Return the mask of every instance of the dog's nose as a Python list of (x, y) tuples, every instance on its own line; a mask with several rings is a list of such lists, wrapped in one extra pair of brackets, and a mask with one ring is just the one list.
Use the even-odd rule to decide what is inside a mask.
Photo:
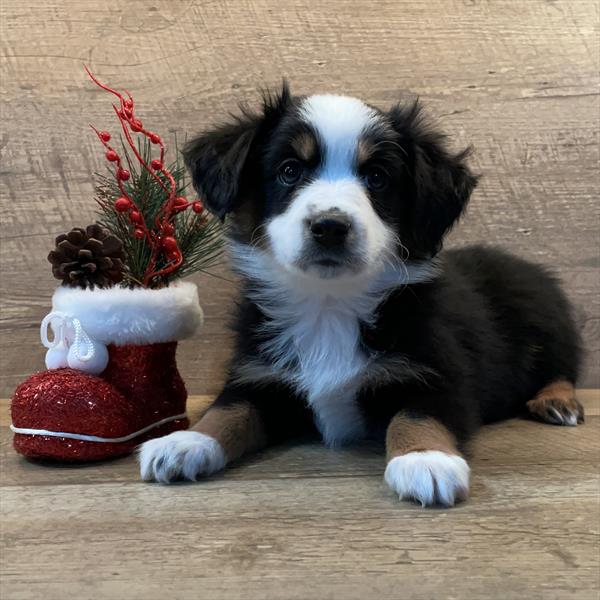
[(339, 213), (326, 213), (317, 217), (310, 222), (310, 230), (314, 240), (321, 245), (328, 248), (334, 248), (342, 245), (345, 241), (351, 228), (351, 220), (346, 216)]

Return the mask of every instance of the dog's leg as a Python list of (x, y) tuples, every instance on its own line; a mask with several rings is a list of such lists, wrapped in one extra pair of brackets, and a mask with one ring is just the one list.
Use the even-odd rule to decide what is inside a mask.
[(178, 431), (163, 437), (150, 440), (142, 445), (139, 452), (141, 475), (144, 480), (154, 480), (165, 483), (181, 479), (194, 481), (224, 468), (226, 464), (247, 453), (258, 450), (266, 445), (267, 438), (261, 414), (251, 402), (234, 397), (228, 399), (226, 389), (197, 424), (187, 431)]
[(387, 466), (385, 472), (385, 482), (403, 499), (413, 499), (425, 506), (436, 504), (451, 506), (467, 497), (469, 484), (469, 466), (458, 450), (454, 436), (443, 424), (433, 418), (400, 412), (394, 416), (387, 429), (386, 440)]
[(527, 402), (526, 406), (531, 415), (538, 419), (551, 424), (574, 426), (584, 421), (584, 410), (582, 406), (575, 398), (575, 390), (573, 384), (563, 379), (552, 382), (547, 385), (538, 392), (535, 397)]

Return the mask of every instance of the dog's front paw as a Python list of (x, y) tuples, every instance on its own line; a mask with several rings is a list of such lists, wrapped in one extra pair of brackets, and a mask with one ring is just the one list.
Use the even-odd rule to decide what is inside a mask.
[(467, 463), (462, 457), (438, 451), (432, 451), (413, 452), (396, 457), (389, 461), (385, 471), (385, 482), (403, 499), (413, 499), (425, 506), (437, 504), (452, 506), (457, 502), (465, 499), (468, 494), (470, 469)]
[(225, 454), (220, 444), (213, 437), (194, 431), (178, 431), (168, 435), (147, 441), (140, 446), (138, 454), (142, 479), (148, 481), (155, 480), (161, 483), (168, 483), (182, 479), (194, 481), (203, 476), (207, 476), (222, 469), (226, 462)]

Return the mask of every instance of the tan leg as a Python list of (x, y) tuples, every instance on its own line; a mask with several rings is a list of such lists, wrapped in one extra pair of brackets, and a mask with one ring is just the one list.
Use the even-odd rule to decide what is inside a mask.
[(139, 455), (141, 475), (144, 480), (153, 480), (166, 483), (182, 479), (195, 480), (209, 475), (224, 468), (226, 464), (249, 452), (254, 451), (266, 445), (266, 437), (261, 418), (257, 411), (248, 401), (238, 401), (225, 406), (212, 406), (197, 424), (188, 431), (178, 431), (163, 437), (150, 440), (140, 446)]
[(531, 414), (538, 419), (551, 424), (574, 426), (584, 421), (584, 410), (581, 404), (576, 400), (574, 386), (569, 382), (565, 380), (558, 380), (549, 384), (540, 390), (533, 399), (527, 402), (526, 407)]
[(398, 413), (389, 424), (386, 436), (387, 467), (385, 473), (385, 480), (401, 499), (411, 499), (419, 501), (423, 506), (438, 504), (450, 506), (467, 497), (468, 492), (470, 468), (458, 450), (454, 436), (444, 425), (435, 419), (427, 417), (415, 418), (404, 413)]
[(245, 453), (255, 451), (264, 447), (267, 441), (262, 420), (256, 408), (247, 402), (241, 402), (225, 407), (211, 407), (205, 414), (191, 429), (214, 438), (222, 447), (228, 462), (238, 459)]
[(395, 415), (389, 425), (386, 434), (386, 452), (388, 461), (393, 458), (410, 452), (436, 450), (452, 454), (461, 455), (456, 448), (456, 442), (452, 433), (436, 419), (430, 418), (420, 418), (416, 419), (408, 416), (401, 412)]

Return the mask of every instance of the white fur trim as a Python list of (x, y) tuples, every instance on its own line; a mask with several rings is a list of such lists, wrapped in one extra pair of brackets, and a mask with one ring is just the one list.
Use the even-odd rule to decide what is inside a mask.
[(431, 450), (420, 452), (413, 452), (393, 458), (388, 464), (385, 471), (385, 482), (403, 499), (415, 499), (424, 506), (439, 504), (452, 507), (456, 501), (465, 499), (468, 494), (470, 469), (467, 463), (462, 457), (438, 451)]
[(188, 282), (177, 282), (168, 287), (157, 289), (112, 287), (107, 289), (86, 289), (59, 287), (55, 292), (52, 299), (53, 311), (69, 314), (78, 320), (86, 333), (93, 339), (106, 344), (145, 344), (175, 341), (192, 336), (204, 319), (199, 303), (196, 284)]
[(150, 440), (140, 446), (138, 457), (142, 479), (148, 481), (153, 480), (163, 483), (169, 483), (178, 479), (184, 479), (194, 481), (203, 476), (207, 476), (224, 468), (226, 461), (225, 453), (221, 445), (213, 437), (197, 432), (188, 430), (175, 432), (168, 435)]

